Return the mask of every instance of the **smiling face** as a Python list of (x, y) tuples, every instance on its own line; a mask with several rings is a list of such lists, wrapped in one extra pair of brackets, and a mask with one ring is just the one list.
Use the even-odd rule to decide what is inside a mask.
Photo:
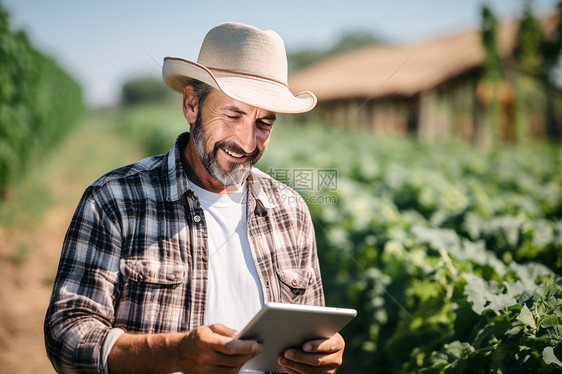
[(261, 157), (267, 148), (275, 118), (275, 113), (246, 104), (242, 103), (227, 96), (219, 90), (212, 89), (206, 99), (200, 112), (197, 99), (193, 93), (191, 86), (187, 86), (184, 95), (184, 114), (187, 120), (192, 124), (192, 141), (187, 144), (185, 161), (189, 165), (188, 176), (193, 182), (213, 192), (227, 192), (227, 186), (239, 187), (247, 177), (252, 167)]

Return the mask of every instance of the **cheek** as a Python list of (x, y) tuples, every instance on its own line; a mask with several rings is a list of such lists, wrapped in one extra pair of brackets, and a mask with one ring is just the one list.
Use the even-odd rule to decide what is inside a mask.
[(265, 132), (262, 132), (258, 133), (257, 139), (258, 141), (258, 148), (263, 152), (268, 146), (270, 139), (271, 132), (269, 131)]
[(203, 127), (206, 135), (206, 147), (211, 148), (218, 142), (222, 140), (227, 137), (229, 132), (228, 129), (228, 125), (219, 120), (213, 119), (211, 118), (210, 120), (202, 122), (204, 123)]
[(217, 137), (223, 136), (223, 135), (228, 133), (230, 130), (230, 126), (221, 119), (214, 117), (210, 117), (206, 122), (206, 127), (208, 131), (209, 132)]

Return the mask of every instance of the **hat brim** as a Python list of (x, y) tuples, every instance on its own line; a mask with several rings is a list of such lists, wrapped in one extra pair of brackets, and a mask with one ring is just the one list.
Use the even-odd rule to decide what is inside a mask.
[(316, 96), (312, 92), (306, 91), (293, 95), (287, 86), (279, 82), (260, 77), (221, 71), (213, 71), (198, 63), (175, 57), (165, 57), (162, 72), (164, 81), (168, 87), (179, 93), (183, 93), (185, 87), (190, 79), (196, 79), (220, 90), (228, 96), (241, 102), (277, 113), (301, 113), (309, 111), (314, 108), (317, 102)]

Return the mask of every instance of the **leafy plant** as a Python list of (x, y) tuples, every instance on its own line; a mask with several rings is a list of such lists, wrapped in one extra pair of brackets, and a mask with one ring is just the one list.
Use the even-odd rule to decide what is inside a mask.
[(23, 32), (16, 32), (11, 30), (8, 14), (0, 3), (0, 193), (13, 180), (24, 171), (30, 163), (38, 161), (45, 150), (51, 147), (75, 125), (83, 109), (83, 105), (80, 86), (66, 73), (62, 70), (54, 60), (35, 49)]

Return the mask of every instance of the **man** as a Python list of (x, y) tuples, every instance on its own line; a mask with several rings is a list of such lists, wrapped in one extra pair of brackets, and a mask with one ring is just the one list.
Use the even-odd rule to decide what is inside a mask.
[[(288, 90), (286, 54), (282, 40), (276, 33), (234, 23), (226, 23), (213, 28), (204, 40), (197, 63), (177, 58), (165, 58), (162, 76), (169, 87), (183, 94), (183, 111), (192, 131), (179, 136), (174, 147), (166, 155), (154, 156), (104, 175), (87, 188), (72, 220), (64, 243), (58, 272), (45, 322), (45, 336), (48, 355), (57, 371), (66, 373), (131, 372), (237, 373), (248, 360), (262, 351), (259, 342), (235, 339), (236, 334), (267, 301), (320, 305), (324, 303), (313, 229), (308, 209), (296, 193), (253, 167), (266, 150), (277, 112), (306, 112), (315, 106), (316, 98), (308, 91), (295, 96)], [(287, 349), (278, 361), (291, 373), (331, 373), (341, 364), (344, 341), (337, 333), (333, 338), (306, 342), (301, 349)]]

